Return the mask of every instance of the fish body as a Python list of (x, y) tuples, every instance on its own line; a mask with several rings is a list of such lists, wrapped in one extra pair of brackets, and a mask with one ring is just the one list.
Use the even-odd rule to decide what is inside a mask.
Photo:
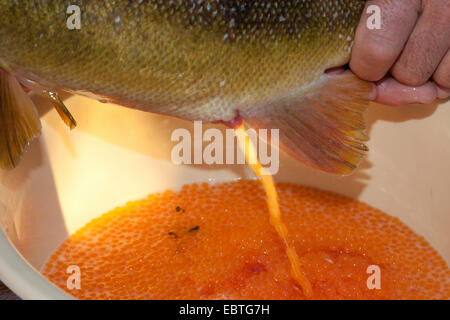
[[(0, 67), (23, 86), (48, 94), (61, 90), (94, 96), (103, 100), (146, 111), (165, 114), (192, 120), (215, 121), (231, 121), (239, 115), (254, 128), (280, 128), (280, 146), (308, 165), (332, 173), (349, 173), (359, 161), (365, 149), (361, 143), (364, 139), (361, 114), (369, 100), (371, 86), (350, 75), (332, 76), (324, 75), (325, 70), (348, 63), (355, 30), (364, 7), (363, 0), (230, 1), (206, 0), (178, 0), (58, 1), (38, 0), (34, 1), (0, 0)], [(67, 8), (75, 4), (80, 10), (80, 29), (69, 29), (67, 23), (72, 17)], [(74, 123), (60, 101), (53, 96), (63, 117), (69, 123)], [(2, 161), (3, 167), (14, 167), (23, 150), (17, 147), (18, 153), (8, 166)], [(9, 132), (3, 143), (14, 140)]]

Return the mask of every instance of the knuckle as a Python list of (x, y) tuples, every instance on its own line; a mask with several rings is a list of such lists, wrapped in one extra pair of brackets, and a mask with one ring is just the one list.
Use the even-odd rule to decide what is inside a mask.
[(368, 44), (366, 49), (365, 56), (366, 61), (367, 61), (372, 65), (376, 63), (383, 65), (391, 64), (395, 59), (396, 58), (395, 53), (391, 48), (390, 46), (384, 45), (378, 45), (375, 43), (370, 43), (372, 44)]
[(398, 81), (411, 86), (416, 86), (421, 85), (431, 78), (437, 67), (441, 58), (439, 44), (433, 45), (433, 41), (428, 37), (428, 41), (421, 41), (421, 36), (417, 35), (414, 40), (410, 42), (399, 59), (395, 64), (391, 71), (393, 75)]
[(395, 65), (393, 69), (391, 71), (392, 76), (399, 82), (409, 86), (420, 86), (427, 82), (427, 81), (430, 77), (430, 75), (426, 75), (422, 72), (416, 68), (407, 68), (397, 65)]
[(428, 0), (424, 2), (425, 10), (436, 29), (435, 31), (440, 31), (445, 32), (450, 25), (450, 5), (448, 0)]
[(371, 81), (378, 81), (386, 74), (396, 58), (395, 53), (387, 46), (373, 44), (373, 42), (369, 42), (363, 44), (355, 55), (353, 55), (350, 66), (355, 73), (366, 80)]
[(450, 70), (446, 70), (446, 72), (437, 72), (433, 77), (434, 82), (443, 88), (450, 89)]

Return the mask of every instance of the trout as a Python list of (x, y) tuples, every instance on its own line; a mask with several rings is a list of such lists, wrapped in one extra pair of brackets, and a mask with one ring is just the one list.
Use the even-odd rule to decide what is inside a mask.
[(333, 74), (325, 71), (348, 63), (356, 29), (365, 4), (364, 0), (258, 0), (252, 1), (230, 0), (124, 0), (109, 1), (88, 0), (0, 0), (0, 166), (5, 169), (14, 169), (32, 139), (40, 135), (41, 125), (34, 103), (29, 96), (29, 91), (49, 98), (64, 121), (72, 128), (77, 124), (57, 94), (61, 91), (86, 95), (105, 101), (136, 109), (188, 119), (235, 124), (242, 120), (253, 129), (279, 129), (279, 145), (289, 154), (310, 167), (334, 174), (349, 174), (355, 169), (367, 150), (363, 116), (372, 95), (372, 85), (351, 74)]

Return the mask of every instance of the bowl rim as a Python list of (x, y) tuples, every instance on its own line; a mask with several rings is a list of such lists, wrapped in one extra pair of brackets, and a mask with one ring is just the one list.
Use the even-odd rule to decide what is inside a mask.
[(0, 264), (0, 280), (11, 290), (22, 299), (47, 300), (51, 299), (62, 300), (74, 300), (75, 298), (62, 290), (41, 275), (35, 268), (31, 266), (10, 241), (5, 234), (3, 228), (0, 227), (0, 251), (1, 255)]

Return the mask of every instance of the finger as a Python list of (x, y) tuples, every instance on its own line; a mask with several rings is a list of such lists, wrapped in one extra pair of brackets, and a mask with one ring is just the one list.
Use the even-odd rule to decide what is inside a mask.
[(384, 77), (391, 68), (399, 56), (413, 29), (418, 18), (421, 8), (421, 0), (375, 0), (367, 2), (366, 8), (371, 5), (377, 5), (381, 10), (381, 29), (370, 29), (366, 26), (369, 16), (366, 9), (361, 19), (355, 35), (355, 41), (350, 62), (350, 67), (354, 73), (364, 80), (373, 81), (377, 81)]
[(424, 2), (424, 10), (417, 23), (415, 28), (408, 41), (400, 57), (391, 70), (391, 73), (395, 79), (407, 85), (414, 86), (418, 86), (423, 84), (430, 79), (437, 68), (440, 62), (450, 47), (450, 0), (428, 0)]
[(389, 77), (387, 77), (377, 83), (377, 96), (376, 101), (383, 104), (395, 106), (400, 106), (410, 104), (427, 104), (433, 102), (437, 97), (437, 86), (433, 82), (429, 82), (419, 87), (411, 87), (404, 85)]
[(444, 88), (449, 88), (450, 90), (450, 50), (448, 50), (446, 54), (440, 63), (436, 71), (433, 76), (433, 80), (440, 86)]
[(450, 88), (445, 88), (437, 86), (437, 98), (440, 99), (446, 99), (450, 97)]

